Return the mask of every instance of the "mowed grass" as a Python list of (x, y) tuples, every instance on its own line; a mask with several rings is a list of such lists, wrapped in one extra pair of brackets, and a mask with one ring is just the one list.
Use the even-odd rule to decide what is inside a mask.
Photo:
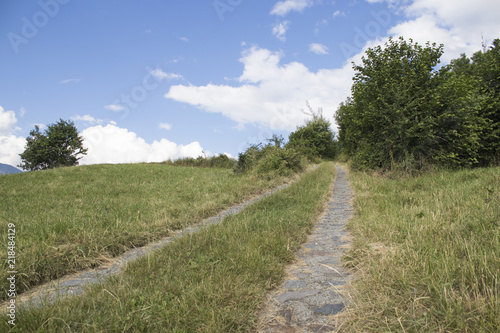
[(439, 171), (413, 178), (392, 179), (352, 172), (350, 178), (356, 193), (355, 206), (358, 213), (348, 226), (355, 239), (354, 247), (347, 258), (350, 264), (358, 269), (357, 278), (351, 291), (353, 298), (344, 328), (348, 332), (500, 332), (499, 282), (500, 274), (500, 167), (493, 168), (456, 171)]
[[(89, 287), (87, 293), (49, 306), (29, 311), (19, 310), (13, 332), (136, 332), (242, 332), (254, 329), (267, 292), (284, 280), (284, 266), (293, 261), (295, 252), (306, 239), (319, 215), (323, 210), (330, 194), (336, 169), (332, 163), (323, 163), (315, 171), (304, 174), (298, 181), (287, 188), (248, 207), (239, 214), (226, 218), (222, 223), (175, 240), (167, 246), (129, 265), (124, 273), (112, 278), (104, 284)], [(6, 320), (2, 320), (5, 329), (9, 328)]]
[(0, 236), (4, 249), (0, 254), (0, 260), (4, 263), (0, 272), (1, 299), (6, 299), (7, 275), (7, 240), (8, 222), (16, 225), (16, 269), (19, 273), (16, 283), (17, 292), (21, 293), (31, 287), (76, 271), (96, 266), (132, 247), (137, 247), (166, 236), (173, 230), (179, 229), (213, 215), (224, 208), (249, 198), (283, 182), (284, 178), (271, 180), (245, 175), (235, 175), (231, 170), (175, 167), (159, 164), (136, 164), (132, 165), (103, 165), (85, 166), (0, 176)]

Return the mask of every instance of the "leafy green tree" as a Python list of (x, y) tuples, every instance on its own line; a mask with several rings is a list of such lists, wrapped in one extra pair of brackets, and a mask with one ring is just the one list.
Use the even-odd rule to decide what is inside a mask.
[(432, 162), (442, 165), (453, 167), (470, 167), (477, 166), (482, 158), (480, 153), (486, 122), (481, 115), (481, 111), (487, 106), (487, 100), (480, 90), (480, 81), (469, 72), (464, 65), (463, 58), (458, 62), (453, 62), (441, 70), (441, 82), (435, 93), (431, 102), (433, 107), (432, 122), (428, 130), (433, 133), (434, 143), (431, 150)]
[(481, 154), (481, 164), (486, 165), (493, 162), (500, 163), (500, 39), (495, 39), (492, 46), (488, 49), (475, 53), (472, 57), (472, 72), (480, 81), (481, 94), (488, 100), (481, 113), (481, 115), (486, 122), (482, 137)]
[(424, 47), (410, 39), (409, 43), (401, 37), (397, 40), (390, 38), (383, 48), (379, 46), (368, 49), (362, 60), (362, 65), (354, 65), (355, 75), (351, 98), (341, 105), (336, 114), (336, 121), (340, 128), (340, 141), (343, 151), (361, 168), (389, 168), (394, 162), (410, 168), (423, 164), (429, 157), (435, 138), (429, 129), (433, 124), (431, 99), (439, 83), (439, 73), (435, 69), (443, 52), (443, 45), (428, 44)]
[(296, 150), (310, 160), (315, 160), (319, 158), (323, 158), (332, 159), (336, 157), (337, 147), (335, 140), (335, 135), (331, 129), (331, 123), (323, 117), (321, 108), (316, 114), (307, 103), (311, 113), (312, 119), (306, 121), (305, 125), (297, 127), (296, 131), (292, 132), (289, 136), (289, 141), (286, 146), (287, 148)]
[(83, 149), (83, 138), (79, 135), (74, 123), (60, 119), (56, 124), (49, 125), (45, 133), (41, 133), (38, 125), (32, 130), (27, 138), (26, 146), (24, 152), (20, 154), (22, 162), (19, 166), (26, 170), (32, 171), (48, 169), (65, 166), (71, 166), (78, 165), (78, 161), (83, 157), (78, 155), (87, 155), (87, 149)]

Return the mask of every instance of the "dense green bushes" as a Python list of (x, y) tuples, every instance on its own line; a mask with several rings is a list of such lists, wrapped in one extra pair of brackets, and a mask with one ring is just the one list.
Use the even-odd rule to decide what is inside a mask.
[(211, 168), (232, 169), (236, 167), (237, 161), (231, 158), (224, 154), (215, 156), (206, 158), (201, 156), (197, 158), (184, 158), (173, 161), (170, 160), (163, 163), (170, 165), (189, 167), (200, 167)]
[(312, 113), (313, 118), (307, 121), (305, 125), (298, 127), (296, 131), (291, 133), (289, 137), (289, 141), (286, 147), (294, 149), (310, 160), (316, 160), (320, 158), (329, 159), (334, 159), (336, 156), (336, 148), (337, 146), (334, 135), (330, 128), (331, 124), (320, 113), (318, 114)]
[(271, 173), (274, 173), (282, 176), (286, 176), (296, 172), (301, 172), (306, 164), (306, 157), (301, 156), (296, 150), (284, 147), (281, 147), (282, 139), (278, 142), (272, 142), (272, 138), (266, 145), (259, 144), (250, 146), (244, 153), (240, 153), (237, 166), (235, 170), (237, 172), (255, 172), (260, 175)]
[(288, 143), (284, 145), (285, 139), (281, 136), (273, 135), (272, 138), (268, 139), (266, 144), (263, 143), (252, 145), (244, 152), (239, 154), (238, 160), (232, 159), (225, 155), (219, 155), (212, 157), (185, 158), (174, 161), (163, 162), (169, 165), (191, 167), (232, 168), (237, 173), (253, 173), (270, 177), (274, 175), (281, 176), (287, 176), (302, 171), (308, 162), (318, 162), (322, 159), (333, 159), (336, 155), (336, 148), (338, 144), (335, 140), (335, 136), (332, 131), (330, 122), (323, 117), (321, 113), (321, 108), (316, 114), (308, 105), (312, 119), (306, 121), (304, 125), (297, 127), (296, 131), (290, 134)]
[(335, 159), (337, 143), (335, 137), (330, 127), (330, 122), (323, 117), (320, 109), (318, 113), (311, 112), (312, 119), (306, 121), (305, 125), (297, 127), (296, 131), (290, 134), (288, 143), (285, 146), (283, 137), (274, 135), (265, 145), (261, 144), (250, 146), (244, 153), (240, 153), (237, 166), (235, 172), (255, 172), (260, 175), (274, 173), (283, 176), (302, 171), (307, 162), (318, 162), (322, 159)]
[(339, 140), (342, 151), (352, 161), (355, 169), (385, 169), (402, 168), (408, 171), (422, 168), (428, 165), (436, 165), (452, 167), (468, 167), (488, 165), (500, 161), (500, 40), (495, 40), (491, 49), (476, 53), (471, 59), (464, 56), (437, 70), (444, 47), (427, 43), (425, 47), (402, 38), (398, 40), (390, 39), (383, 49), (379, 46), (368, 50), (362, 60), (363, 64), (354, 67), (356, 72), (352, 89), (352, 97), (340, 105), (336, 113), (336, 119), (340, 129)]

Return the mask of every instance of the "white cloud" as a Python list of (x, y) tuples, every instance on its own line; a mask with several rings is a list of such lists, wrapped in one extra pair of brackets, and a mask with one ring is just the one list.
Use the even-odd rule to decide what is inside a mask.
[(328, 53), (328, 49), (325, 45), (317, 43), (312, 43), (311, 45), (310, 43), (309, 50), (312, 52), (319, 55), (327, 55)]
[(121, 111), (125, 109), (123, 106), (116, 104), (109, 104), (111, 105), (106, 105), (104, 108), (108, 110), (115, 111)]
[(14, 126), (17, 122), (17, 119), (14, 111), (5, 111), (3, 107), (0, 106), (0, 135), (6, 135), (11, 134), (14, 130)]
[[(424, 44), (429, 41), (445, 45), (445, 53), (441, 60), (446, 63), (455, 58), (459, 57), (462, 52), (470, 56), (475, 52), (481, 49), (481, 35), (483, 35), (488, 44), (500, 36), (500, 21), (497, 16), (500, 11), (500, 2), (496, 0), (458, 1), (454, 0), (415, 0), (411, 1), (385, 0), (390, 6), (395, 6), (397, 12), (403, 12), (408, 19), (389, 29), (389, 34), (395, 36), (403, 36), (407, 38), (412, 38), (417, 42)], [(381, 2), (384, 0), (366, 0), (370, 2)]]
[(160, 129), (164, 129), (168, 131), (171, 130), (172, 126), (171, 124), (165, 123), (160, 123), (159, 126)]
[(313, 5), (313, 1), (311, 0), (283, 0), (285, 1), (280, 1), (275, 4), (271, 11), (272, 16), (273, 15), (284, 16), (288, 14), (289, 12), (293, 11), (302, 12), (304, 9)]
[(9, 165), (17, 166), (21, 161), (19, 154), (24, 151), (25, 142), (25, 138), (19, 137), (12, 134), (19, 129), (14, 126), (18, 122), (14, 111), (5, 111), (1, 105), (0, 108), (0, 163), (11, 164)]
[(0, 134), (0, 163), (3, 163), (15, 166), (19, 165), (21, 163), (21, 159), (19, 154), (23, 153), (26, 142), (25, 138), (19, 137), (13, 135), (9, 135), (5, 136)]
[(179, 37), (180, 40), (184, 42), (189, 42), (189, 39), (185, 37)]
[(167, 79), (168, 81), (175, 79), (183, 79), (182, 75), (177, 74), (173, 73), (167, 73), (163, 71), (160, 69), (154, 69), (149, 73), (159, 80)]
[(24, 116), (26, 113), (27, 112), (25, 108), (23, 107), (21, 107), (19, 111), (19, 113), (20, 117), (24, 117)]
[(186, 157), (194, 157), (203, 156), (203, 150), (198, 142), (194, 142), (187, 145), (179, 145), (166, 139), (162, 139), (149, 144), (143, 139), (137, 136), (137, 134), (126, 129), (110, 124), (104, 127), (100, 125), (88, 128), (82, 131), (81, 134), (84, 139), (84, 146), (89, 149), (87, 155), (82, 158), (80, 165), (91, 164), (114, 163), (112, 164), (123, 163), (158, 162)]
[(284, 64), (280, 64), (282, 54), (264, 49), (253, 47), (244, 52), (240, 60), (244, 65), (243, 73), (239, 78), (240, 85), (236, 86), (208, 84), (204, 86), (188, 86), (180, 85), (172, 86), (164, 97), (193, 105), (208, 112), (220, 113), (238, 123), (240, 127), (246, 124), (255, 124), (274, 130), (294, 130), (297, 125), (302, 125), (307, 116), (302, 111), (305, 107), (305, 102), (309, 101), (314, 108), (323, 107), (328, 118), (333, 121), (331, 117), (339, 104), (349, 96), (353, 73), (350, 62), (340, 69), (321, 69), (316, 72), (311, 72), (303, 63), (295, 62)]
[(278, 39), (283, 42), (287, 41), (286, 40), (286, 33), (290, 26), (290, 22), (288, 21), (282, 21), (284, 22), (277, 23), (273, 28), (273, 35)]
[(85, 115), (81, 116), (82, 115), (77, 115), (70, 118), (73, 121), (80, 121), (92, 124), (100, 124), (104, 121), (101, 119), (97, 119), (89, 115)]
[[(375, 47), (388, 41), (386, 36), (375, 36), (356, 46), (356, 52), (351, 54), (342, 68), (323, 69), (313, 72), (304, 64), (297, 62), (281, 64), (282, 54), (255, 47), (244, 52), (240, 60), (244, 66), (243, 72), (235, 85), (221, 85), (209, 84), (201, 86), (174, 85), (170, 89), (164, 97), (180, 102), (190, 104), (208, 112), (219, 113), (237, 122), (239, 127), (249, 124), (254, 124), (271, 129), (292, 130), (298, 125), (302, 124), (305, 117), (302, 110), (307, 99), (314, 108), (323, 107), (329, 120), (333, 120), (330, 116), (349, 95), (354, 73), (351, 66), (351, 60), (360, 65), (362, 56), (368, 47)], [(441, 61), (446, 63), (464, 53), (470, 54), (481, 49), (481, 32), (489, 44), (495, 38), (500, 37), (500, 21), (497, 14), (500, 10), (500, 2), (496, 0), (478, 0), (477, 2), (448, 0), (435, 1), (427, 0), (385, 0), (391, 8), (396, 8), (383, 13), (386, 17), (375, 18), (368, 23), (377, 23), (382, 28), (388, 28), (389, 34), (396, 37), (402, 34), (406, 39), (411, 38), (423, 45), (428, 41), (445, 44), (445, 53)], [(299, 10), (299, 1), (280, 1), (273, 9), (273, 14), (284, 15), (292, 10)], [(395, 13), (403, 13), (396, 21)], [(384, 0), (367, 0), (371, 2), (380, 2)], [(281, 29), (276, 28), (276, 35)]]

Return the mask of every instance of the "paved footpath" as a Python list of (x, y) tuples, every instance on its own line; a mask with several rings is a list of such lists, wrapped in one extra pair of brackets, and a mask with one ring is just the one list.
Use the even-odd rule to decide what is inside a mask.
[(345, 227), (348, 220), (353, 213), (351, 202), (353, 195), (345, 172), (337, 165), (337, 176), (331, 199), (326, 210), (315, 227), (307, 242), (297, 254), (298, 260), (288, 270), (288, 276), (280, 288), (268, 296), (268, 304), (260, 319), (258, 332), (288, 333), (309, 332), (335, 332), (337, 328), (333, 316), (339, 313), (347, 305), (342, 292), (343, 287), (349, 282), (349, 272), (341, 265), (341, 258), (345, 249), (349, 247), (350, 238)]

